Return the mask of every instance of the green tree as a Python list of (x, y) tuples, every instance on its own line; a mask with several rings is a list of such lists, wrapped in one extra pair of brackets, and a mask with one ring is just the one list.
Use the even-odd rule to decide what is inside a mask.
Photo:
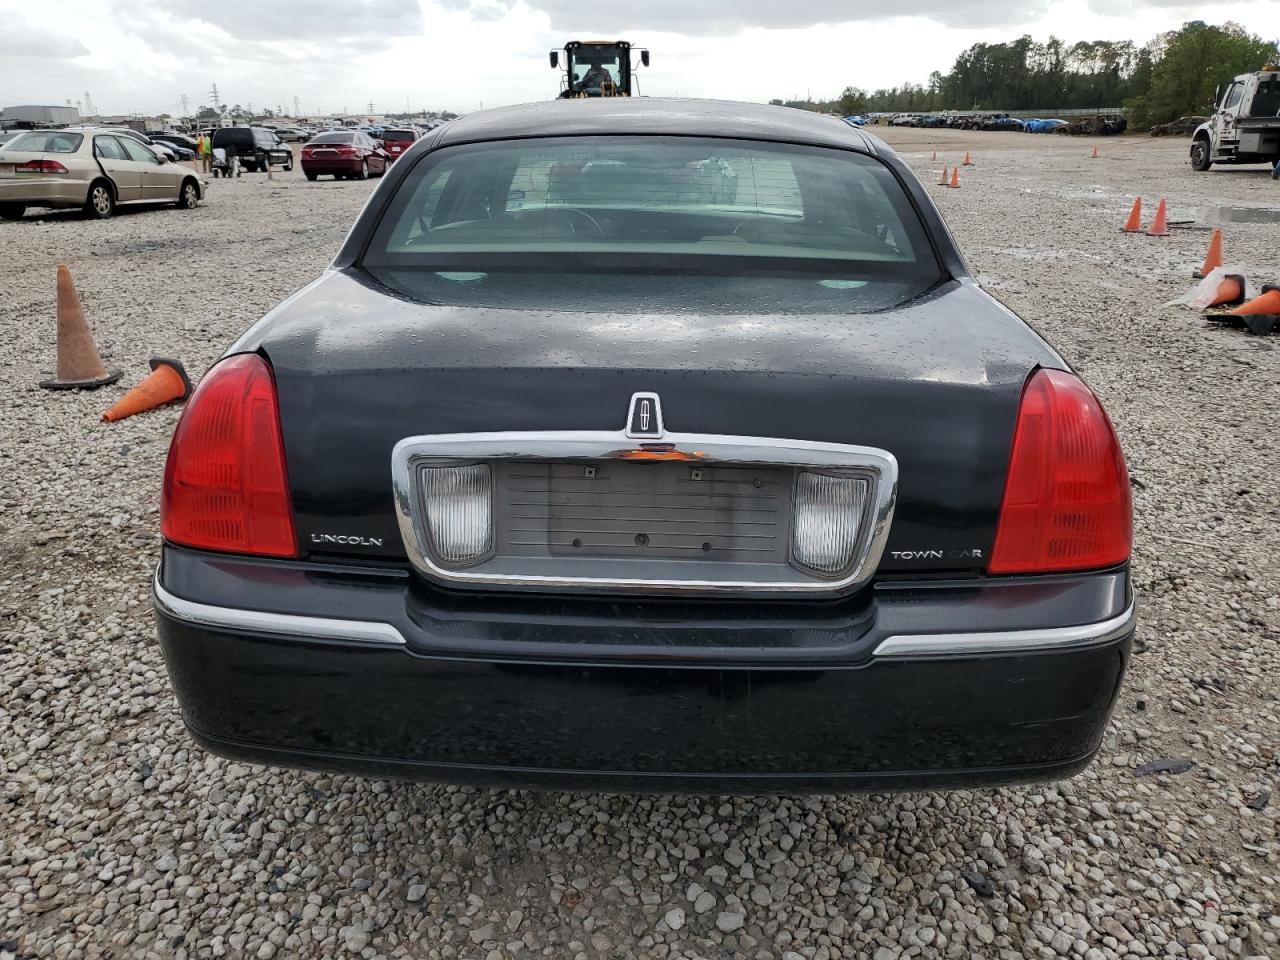
[(208, 105), (200, 108), (196, 115), (197, 119), (217, 119), (219, 115), (218, 111)]
[(1266, 63), (1280, 58), (1280, 51), (1274, 41), (1266, 41), (1233, 23), (1212, 26), (1200, 21), (1191, 21), (1163, 40), (1163, 54), (1151, 67), (1149, 88), (1126, 103), (1131, 124), (1142, 127), (1169, 121), (1185, 115), (1207, 114), (1212, 108), (1217, 87), (1236, 75), (1258, 70)]
[(840, 97), (833, 106), (833, 111), (845, 116), (866, 113), (868, 94), (863, 89), (850, 86), (845, 88)]

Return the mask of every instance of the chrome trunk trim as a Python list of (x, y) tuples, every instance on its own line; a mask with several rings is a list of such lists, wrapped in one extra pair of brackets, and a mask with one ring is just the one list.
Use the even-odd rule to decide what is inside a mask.
[[(635, 440), (622, 431), (510, 432), (432, 435), (405, 438), (395, 445), (391, 463), (396, 516), (409, 557), (415, 568), (430, 579), (448, 585), (641, 593), (836, 594), (867, 582), (877, 569), (888, 535), (896, 498), (898, 466), (892, 454), (876, 448), (785, 439), (695, 434), (665, 433), (660, 441)], [(854, 564), (844, 577), (777, 581), (544, 576), (535, 574), (485, 573), (483, 566), (453, 569), (435, 562), (427, 548), (426, 532), (414, 508), (417, 498), (415, 466), (433, 461), (456, 464), (496, 460), (598, 460), (623, 459), (636, 452), (684, 455), (689, 461), (735, 465), (783, 466), (821, 470), (857, 472), (870, 478), (873, 489)]]

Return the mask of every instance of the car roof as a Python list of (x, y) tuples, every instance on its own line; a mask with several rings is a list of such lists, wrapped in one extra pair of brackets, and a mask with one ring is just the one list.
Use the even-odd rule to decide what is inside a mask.
[(702, 136), (775, 141), (837, 147), (868, 153), (893, 153), (883, 142), (837, 117), (787, 107), (718, 100), (613, 97), (609, 98), (567, 99), (513, 106), (472, 113), (451, 122), (443, 130), (438, 145), (524, 137), (625, 134)]

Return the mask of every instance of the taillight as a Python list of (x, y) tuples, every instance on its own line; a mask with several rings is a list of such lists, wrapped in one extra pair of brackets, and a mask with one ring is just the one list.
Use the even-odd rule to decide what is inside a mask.
[(297, 551), (274, 381), (267, 363), (257, 354), (239, 354), (217, 364), (203, 378), (192, 395), (174, 433), (167, 459), (161, 503), (161, 531), (166, 540), (176, 544), (210, 550), (278, 557), (296, 556)]
[(15, 165), (15, 171), (19, 173), (52, 174), (64, 175), (68, 173), (68, 169), (64, 165), (57, 161), (45, 159), (38, 159)]
[(992, 574), (1043, 573), (1103, 568), (1125, 562), (1130, 556), (1132, 536), (1132, 506), (1126, 465), (1115, 432), (1099, 401), (1082, 381), (1070, 373), (1042, 368), (1031, 377), (1024, 389), (1015, 429), (1005, 492), (989, 569)]
[(356, 158), (359, 154), (358, 150), (354, 147), (350, 146), (344, 146), (339, 148), (339, 155), (344, 158)]

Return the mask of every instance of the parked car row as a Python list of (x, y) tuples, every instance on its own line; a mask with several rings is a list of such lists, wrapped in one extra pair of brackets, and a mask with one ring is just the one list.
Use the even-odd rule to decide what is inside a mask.
[(1103, 135), (1112, 135), (1125, 132), (1128, 123), (1123, 116), (1111, 115), (1081, 118), (1072, 122), (1062, 119), (1018, 118), (1005, 113), (961, 115), (951, 114), (900, 114), (872, 114), (870, 118), (851, 117), (846, 119), (856, 125), (855, 121), (885, 123), (891, 126), (900, 126), (991, 131), (1020, 131), (1030, 133), (1049, 133)]

